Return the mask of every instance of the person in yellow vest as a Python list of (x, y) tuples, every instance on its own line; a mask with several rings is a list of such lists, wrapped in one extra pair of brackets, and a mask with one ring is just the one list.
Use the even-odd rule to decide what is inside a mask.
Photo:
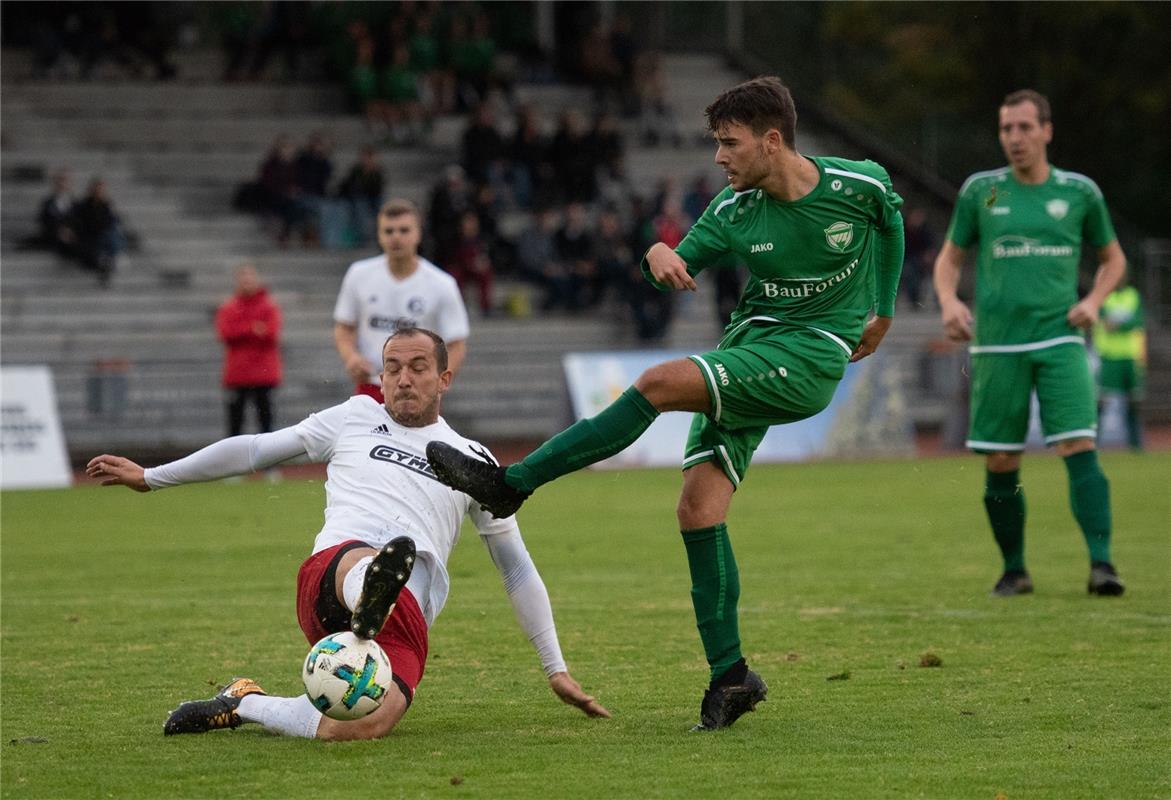
[(1099, 408), (1103, 409), (1105, 396), (1110, 393), (1122, 394), (1126, 399), (1126, 422), (1128, 442), (1131, 448), (1137, 451), (1142, 449), (1142, 432), (1141, 405), (1143, 397), (1146, 360), (1146, 341), (1143, 312), (1139, 295), (1134, 287), (1129, 285), (1117, 289), (1107, 296), (1100, 309), (1099, 318), (1093, 332), (1093, 342), (1100, 359), (1098, 378), (1100, 391)]

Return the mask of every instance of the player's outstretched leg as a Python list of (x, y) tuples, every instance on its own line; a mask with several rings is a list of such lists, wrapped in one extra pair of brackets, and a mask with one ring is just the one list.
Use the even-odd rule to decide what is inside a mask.
[(367, 568), (360, 597), (352, 613), (351, 629), (357, 636), (372, 639), (378, 634), (393, 609), (400, 591), (409, 579), (416, 556), (415, 544), (409, 537), (399, 536), (384, 545)]
[(505, 468), (490, 461), (474, 458), (443, 442), (431, 440), (425, 448), (428, 462), (441, 482), (472, 497), (497, 518), (505, 518), (513, 515), (531, 494), (514, 488), (505, 482)]
[(767, 700), (768, 687), (759, 675), (748, 668), (745, 661), (741, 659), (719, 679), (713, 683), (705, 693), (701, 707), (700, 722), (692, 730), (697, 732), (715, 730), (729, 727), (743, 714), (754, 710), (757, 703)]
[(248, 678), (239, 677), (234, 679), (218, 693), (208, 700), (184, 702), (170, 714), (164, 725), (164, 735), (170, 735), (192, 733), (203, 733), (211, 730), (236, 728), (243, 723), (237, 711), (242, 697), (253, 694), (266, 695), (256, 682)]

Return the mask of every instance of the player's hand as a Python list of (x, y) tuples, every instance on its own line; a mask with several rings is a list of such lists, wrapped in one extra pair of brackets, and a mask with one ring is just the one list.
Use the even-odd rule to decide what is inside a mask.
[(558, 672), (549, 678), (550, 688), (564, 703), (578, 707), (589, 717), (611, 718), (611, 713), (591, 696), (585, 693), (580, 684), (566, 672)]
[(647, 251), (646, 258), (651, 273), (657, 282), (677, 290), (685, 290), (695, 291), (697, 286), (693, 278), (688, 274), (686, 263), (666, 244), (659, 242), (654, 245)]
[(1098, 319), (1099, 306), (1087, 297), (1071, 307), (1067, 315), (1067, 320), (1072, 326), (1084, 329), (1092, 327)]
[(345, 367), (348, 374), (354, 382), (363, 384), (371, 381), (370, 377), (374, 372), (373, 366), (358, 352), (356, 351), (346, 360)]
[(860, 340), (850, 357), (850, 362), (856, 362), (875, 352), (883, 338), (889, 329), (893, 318), (880, 316), (875, 316), (866, 325)]
[(87, 464), (86, 473), (91, 478), (100, 479), (102, 486), (117, 485), (123, 485), (140, 492), (150, 492), (150, 487), (145, 481), (143, 467), (129, 459), (112, 455), (104, 454), (91, 459)]
[(961, 301), (957, 299), (942, 304), (941, 316), (944, 329), (948, 337), (954, 341), (970, 341), (972, 337), (971, 327), (973, 319), (970, 309)]

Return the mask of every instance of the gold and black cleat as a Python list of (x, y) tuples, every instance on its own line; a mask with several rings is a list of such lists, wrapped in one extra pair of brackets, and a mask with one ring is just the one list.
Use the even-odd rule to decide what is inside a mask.
[(164, 735), (171, 735), (191, 733), (203, 733), (211, 730), (234, 729), (243, 723), (237, 712), (241, 698), (251, 694), (266, 694), (256, 682), (248, 678), (235, 678), (217, 694), (208, 700), (190, 701), (184, 702), (170, 714), (164, 725)]

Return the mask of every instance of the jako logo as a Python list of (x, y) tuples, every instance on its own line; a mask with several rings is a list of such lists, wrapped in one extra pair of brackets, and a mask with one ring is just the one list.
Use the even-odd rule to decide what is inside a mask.
[(773, 243), (769, 242), (765, 243), (760, 243), (752, 244), (750, 248), (750, 253), (769, 252), (774, 249)]
[(715, 367), (721, 386), (727, 386), (730, 384), (730, 380), (725, 368), (721, 363), (715, 363)]

